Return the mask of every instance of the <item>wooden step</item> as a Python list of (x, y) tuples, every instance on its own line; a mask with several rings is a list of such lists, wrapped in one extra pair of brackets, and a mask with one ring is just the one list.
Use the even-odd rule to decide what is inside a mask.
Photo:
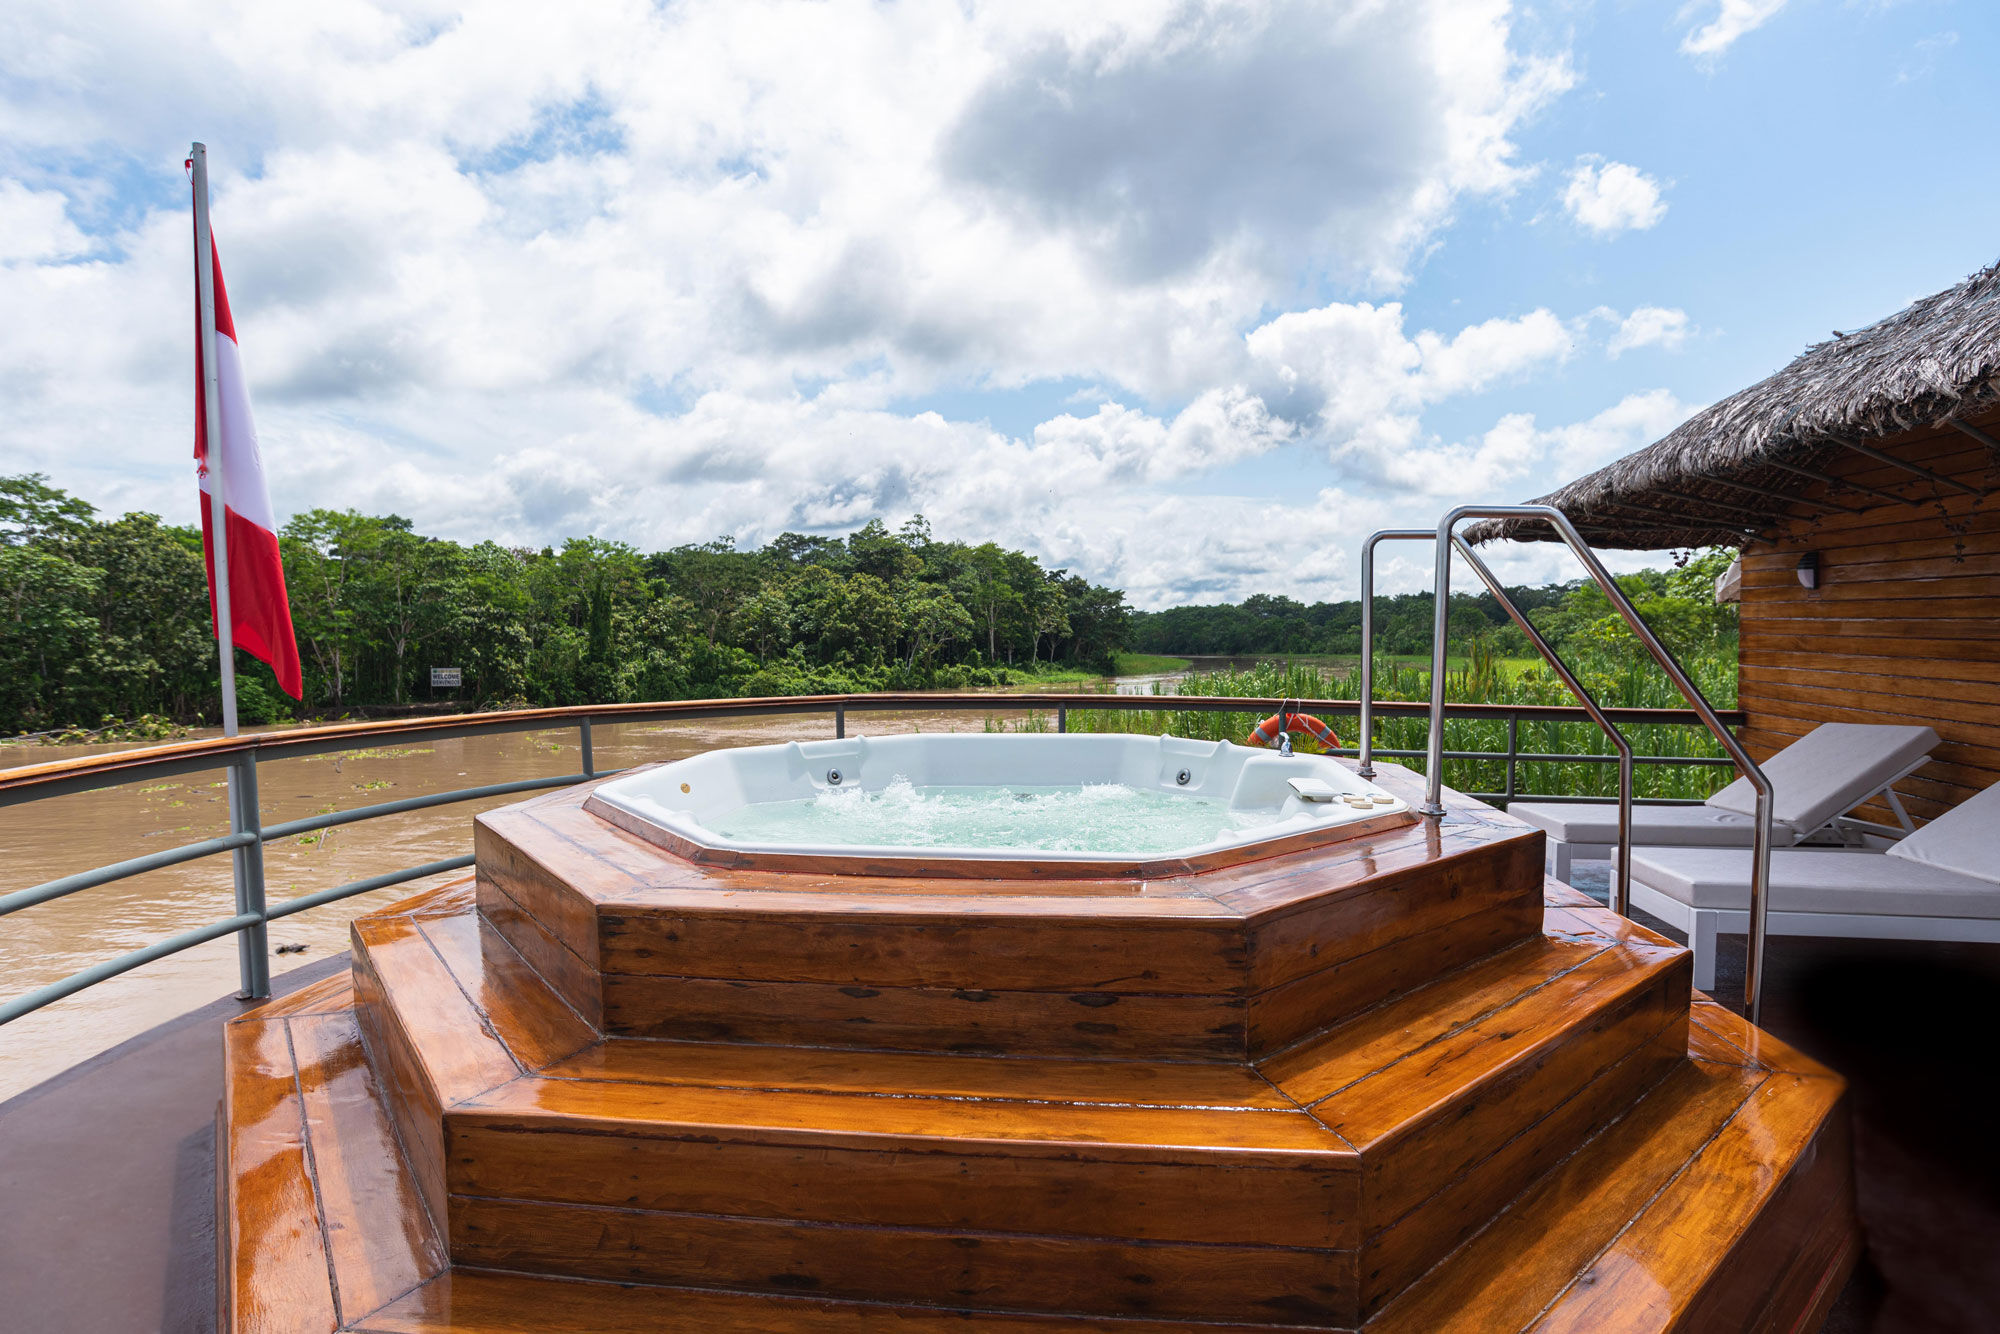
[[(1691, 1055), (1595, 1134), (1579, 1134), (1571, 1152), (1366, 1324), (1370, 1331), (1590, 1331), (1811, 1330), (1853, 1261), (1853, 1217), (1840, 1080), (1699, 997), (1686, 1033)], [(1010, 1334), (1055, 1328), (1133, 1334), (1298, 1327), (1289, 1310), (1199, 1323), (1150, 1314), (1119, 1318), (1064, 1309), (977, 1311), (955, 1307), (948, 1283), (989, 1260), (906, 1248), (902, 1264), (937, 1281), (919, 1303), (854, 1303), (809, 1289), (756, 1294), (699, 1286), (634, 1285), (443, 1267), (443, 1253), (384, 1107), (387, 1092), (361, 1057), (361, 1030), (336, 987), (230, 1024), (221, 1177), (230, 1330), (581, 1334), (585, 1331), (792, 1331), (820, 1334), (879, 1329), (921, 1334), (968, 1327)], [(720, 1047), (627, 1042), (587, 1046), (495, 1091), (548, 1083), (627, 1084), (641, 1097), (723, 1093), (872, 1104), (965, 1099), (970, 1119), (1032, 1117), (1048, 1105), (1025, 1095), (1044, 1082), (1071, 1106), (1139, 1118), (1161, 1113), (1270, 1122), (1287, 1114), (1270, 1084), (1258, 1095), (1231, 1072), (1201, 1066), (1107, 1071), (1109, 1063), (903, 1058), (875, 1067), (883, 1088), (862, 1091), (839, 1053), (767, 1054)], [(1452, 1040), (1527, 1002), (1501, 980), (1518, 959), (1468, 977), (1450, 1012), (1424, 1023), (1412, 1009), (1400, 1015), (1419, 1051), (1464, 1052)], [(1187, 1220), (1168, 1217), (1131, 1252), (1174, 1256), (1170, 1280), (1184, 1293), (1209, 1280), (1194, 1247), (1172, 1241)], [(1171, 1147), (1108, 1129), (1071, 1147), (1121, 1165), (1120, 1146), (1170, 1157)], [(1363, 1061), (1397, 1026), (1387, 1012), (1349, 1032), (1345, 1060)], [(814, 1228), (819, 1264), (838, 1268), (849, 1233)], [(531, 1049), (506, 1020), (488, 1036), (510, 1054)], [(940, 1221), (965, 1208), (940, 1187), (929, 1197)], [(1618, 929), (1580, 919), (1577, 932), (1615, 939)], [(1155, 1214), (1211, 1208), (1207, 1200), (1161, 1206)], [(1297, 1147), (1265, 1145), (1257, 1154), (1301, 1154)], [(781, 1192), (802, 1183), (779, 1175), (767, 1181)], [(856, 1213), (893, 1206), (863, 1198)]]
[(1686, 952), (1665, 942), (1546, 936), (1466, 968), (1262, 1062), (1259, 1071), (1353, 1147), (1360, 1160), (1359, 1310), (1367, 1316), (1413, 1281), (1588, 1135), (1616, 1117), (1685, 1058), (1690, 968)]
[(434, 1218), (446, 1218), (444, 1112), (466, 1099), (595, 1041), (597, 1035), (459, 892), (451, 910), (388, 911), (352, 923), (355, 1012), (402, 1143), (415, 1169), (418, 1185)]
[(342, 1329), (445, 1271), (445, 1247), (402, 1149), (364, 1050), (347, 977), (343, 974), (225, 1025), (224, 1099), (218, 1143), (218, 1246), (221, 1251), (222, 1328), (226, 1331), (292, 1331), (303, 1334)]
[(360, 1001), (422, 1179), (458, 1263), (579, 1277), (985, 1307), (1216, 1320), (1253, 1316), (1327, 1328), (1351, 1324), (1392, 1296), (1681, 1059), (1686, 1047), (1687, 955), (1664, 941), (1576, 929), (1498, 953), (1252, 1066), (909, 1053), (598, 1038), (476, 913), (363, 920), (355, 929)]

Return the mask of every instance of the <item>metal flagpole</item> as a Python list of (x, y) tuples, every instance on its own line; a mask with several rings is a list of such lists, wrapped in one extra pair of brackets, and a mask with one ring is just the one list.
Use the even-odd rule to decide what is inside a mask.
[(213, 254), (205, 144), (197, 142), (191, 148), (193, 179), (198, 338), (203, 371), (202, 384), (205, 435), (204, 450), (209, 483), (209, 509), (216, 623), (218, 639), (224, 736), (234, 737), (238, 731), (233, 650), (233, 620), (231, 611), (225, 515), (226, 497), (220, 436), (219, 373), (216, 342)]
[[(202, 371), (204, 455), (209, 485), (210, 542), (224, 736), (238, 735), (232, 615), (226, 525), (227, 500), (222, 443), (214, 284), (214, 260), (205, 144), (191, 144), (198, 338)], [(267, 927), (261, 922), (238, 932), (240, 997), (248, 999), (269, 996)], [(230, 821), (233, 834), (261, 825), (246, 804), (257, 801), (253, 757), (246, 754), (230, 765), (228, 783)], [(236, 914), (263, 913), (261, 846), (236, 849), (233, 855)]]

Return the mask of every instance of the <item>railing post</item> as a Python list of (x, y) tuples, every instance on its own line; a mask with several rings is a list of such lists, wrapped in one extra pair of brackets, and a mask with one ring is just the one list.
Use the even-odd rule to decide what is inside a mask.
[(258, 838), (232, 853), (236, 911), (238, 915), (254, 914), (260, 920), (237, 933), (241, 987), (239, 999), (261, 999), (270, 996), (270, 983), (261, 812), (254, 750), (246, 750), (230, 763), (228, 783), (232, 833), (251, 832)]
[(844, 705), (836, 705), (834, 709), (834, 715), (836, 739), (844, 739), (846, 733), (845, 724), (845, 710)]
[(1059, 706), (1057, 712), (1057, 733), (1066, 733), (1067, 729), (1067, 710), (1066, 706)]
[(1439, 820), (1446, 814), (1442, 801), (1445, 736), (1445, 691), (1448, 674), (1448, 626), (1454, 514), (1439, 524), (1436, 536), (1432, 663), (1430, 684), (1429, 733), (1427, 750), (1426, 795), (1418, 813)]
[(595, 776), (594, 752), (592, 722), (587, 716), (579, 722), (582, 773), (587, 777)]
[(1370, 535), (1364, 542), (1361, 555), (1360, 588), (1361, 613), (1360, 617), (1361, 655), (1358, 671), (1358, 773), (1363, 779), (1376, 776), (1373, 762), (1373, 576), (1375, 547), (1383, 540), (1431, 540), (1435, 535), (1427, 530), (1381, 530)]
[(1507, 722), (1507, 748), (1504, 795), (1509, 802), (1516, 796), (1517, 787), (1518, 740), (1519, 713), (1510, 713)]

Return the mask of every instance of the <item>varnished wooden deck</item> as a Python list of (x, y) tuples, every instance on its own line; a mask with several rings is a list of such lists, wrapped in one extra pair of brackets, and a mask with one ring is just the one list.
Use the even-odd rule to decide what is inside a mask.
[[(1527, 882), (1532, 927), (1461, 955), (1424, 944), (1477, 933), (1496, 908), (1518, 920), (1520, 880), (1503, 869), (1531, 838), (1472, 809), (1442, 829), (1391, 831), (1305, 878), (1278, 860), (1215, 893), (1183, 883), (1106, 895), (988, 894), (984, 914), (1044, 932), (983, 962), (929, 936), (940, 910), (844, 883), (803, 944), (774, 945), (811, 914), (794, 885), (646, 884), (682, 873), (631, 860), (618, 894), (583, 895), (505, 865), (510, 891), (462, 882), (356, 924), (354, 971), (231, 1022), (221, 1138), (225, 1327), (240, 1330), (799, 1330), (979, 1328), (1460, 1330), (1805, 1330), (1818, 1326), (1857, 1248), (1843, 1085), (1836, 1077), (1688, 990), (1686, 951), (1537, 876)], [(1239, 1019), (1224, 1043), (1183, 1050), (1155, 1018), (1056, 1045), (1024, 1026), (968, 1030), (959, 1018), (829, 1043), (825, 1016), (762, 1005), (754, 1033), (647, 1036), (588, 1018), (572, 993), (586, 961), (560, 933), (630, 967), (686, 945), (727, 989), (755, 992), (778, 963), (861, 970), (861, 1003), (943, 967), (1011, 970), (1094, 1022), (1145, 995), (1194, 993), (1219, 1013), (1248, 1014), (1264, 991), (1390, 952), (1416, 956), (1386, 993), (1320, 989), (1284, 1039), (1259, 1046)], [(946, 992), (895, 1002), (984, 1012), (989, 970)], [(1194, 919), (1207, 946), (1142, 954), (1146, 931)], [(604, 926), (649, 914), (642, 949)], [(1139, 992), (1123, 979), (1152, 970), (1183, 990)], [(1143, 925), (1107, 956), (1104, 932)], [(959, 1050), (923, 1042), (973, 1032)], [(1310, 931), (1275, 929), (1306, 913)]]
[[(1701, 996), (1689, 1009), (1687, 1054), (1622, 1117), (1576, 1148), (1554, 1124), (1542, 1144), (1551, 1169), (1368, 1324), (1369, 1331), (1812, 1329), (1839, 1288), (1855, 1246), (1837, 1078)], [(1211, 1322), (959, 1310), (665, 1285), (639, 1285), (508, 1273), (524, 1256), (501, 1248), (484, 1253), (495, 1270), (446, 1269), (445, 1247), (364, 1057), (350, 981), (343, 976), (230, 1023), (223, 1212), (236, 1305), (227, 1327), (240, 1330), (516, 1331), (929, 1329), (973, 1325), (998, 1331), (1055, 1327), (1145, 1333), (1219, 1326)], [(854, 1100), (860, 1140), (895, 1133), (879, 1106), (944, 1093), (959, 1115), (988, 1121), (979, 1133), (1033, 1143), (1035, 1121), (1065, 1108), (1100, 1118), (1089, 1141), (1067, 1129), (1069, 1151), (1089, 1146), (1107, 1172), (1068, 1203), (1130, 1214), (1149, 1258), (1188, 1285), (1219, 1285), (1242, 1273), (1237, 1253), (1190, 1267), (1172, 1238), (1198, 1229), (1282, 1232), (1267, 1179), (1287, 1154), (1327, 1148), (1332, 1137), (1270, 1127), (1299, 1118), (1296, 1099), (1216, 1066), (1130, 1072), (1152, 1090), (1139, 1098), (1100, 1068), (1074, 1068), (1052, 1088), (1014, 1062), (992, 1061), (989, 1080), (968, 1093), (965, 1075), (920, 1057), (895, 1057), (901, 1088), (855, 1090), (852, 1058), (706, 1048), (707, 1062), (692, 1069), (649, 1044), (627, 1059), (588, 1042), (540, 1072), (556, 1109), (602, 1111), (600, 1084), (640, 1091), (660, 1119), (687, 1109), (650, 1100), (662, 1091), (709, 1099), (755, 1093), (758, 1123), (783, 1122), (785, 1100)], [(1406, 1064), (1409, 1085), (1436, 1060), (1481, 1046), (1469, 1014), (1487, 1013), (1488, 1026), (1513, 1031), (1502, 967), (1489, 966), (1453, 989), (1453, 1008), (1375, 1012), (1354, 1025), (1337, 1061), (1292, 1057), (1276, 1075), (1308, 1098), (1325, 1082), (1353, 1090)], [(1244, 1168), (1231, 1197), (1178, 1196), (1139, 1168), (1170, 1160), (1172, 1135), (1232, 1117), (1253, 1122), (1225, 1138), (1254, 1138), (1265, 1161)], [(902, 1266), (913, 1284), (963, 1282), (963, 1257), (927, 1255), (909, 1230), (918, 1220), (949, 1229), (972, 1204), (951, 1190), (948, 1164), (929, 1197), (852, 1198), (857, 1221), (886, 1206), (905, 1211), (879, 1264)], [(729, 1216), (749, 1203), (781, 1213), (787, 1174), (721, 1168), (692, 1183), (648, 1165), (643, 1177), (675, 1192), (675, 1221), (703, 1218), (681, 1191), (708, 1190), (712, 1218)], [(528, 1157), (565, 1165), (555, 1181), (624, 1194), (617, 1205), (567, 1207), (593, 1235), (664, 1201), (630, 1196), (631, 1164), (564, 1161), (551, 1154)], [(1621, 933), (1611, 914), (1551, 885), (1548, 950), (1579, 949)], [(780, 1244), (772, 1257), (850, 1274), (867, 1259), (862, 1236), (819, 1227), (796, 1252)], [(405, 920), (428, 941), (463, 928), (469, 887), (424, 902)], [(480, 1231), (480, 1248), (559, 1247), (575, 1230), (540, 1219), (521, 1232)], [(535, 1050), (542, 1037), (490, 1012), (492, 1057)], [(1024, 1221), (1063, 1202), (1030, 1176), (1010, 1203)], [(1371, 1065), (1400, 1031), (1424, 1058)], [(508, 1104), (532, 1084), (516, 1075), (501, 1082)], [(1365, 1077), (1342, 1085), (1341, 1062)], [(1144, 1130), (1121, 1136), (1104, 1118)], [(1339, 1210), (1322, 1215), (1331, 1240)]]

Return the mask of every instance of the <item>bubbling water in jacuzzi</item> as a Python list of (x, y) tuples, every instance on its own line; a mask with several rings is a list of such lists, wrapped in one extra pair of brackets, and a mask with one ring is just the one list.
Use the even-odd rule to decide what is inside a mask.
[(916, 786), (899, 774), (879, 790), (833, 788), (802, 799), (754, 803), (705, 822), (714, 832), (743, 842), (1101, 852), (1112, 854), (1149, 854), (1200, 844), (1268, 822), (1267, 811), (1231, 811), (1225, 803), (1188, 794), (1139, 790), (1116, 782), (1067, 786)]

